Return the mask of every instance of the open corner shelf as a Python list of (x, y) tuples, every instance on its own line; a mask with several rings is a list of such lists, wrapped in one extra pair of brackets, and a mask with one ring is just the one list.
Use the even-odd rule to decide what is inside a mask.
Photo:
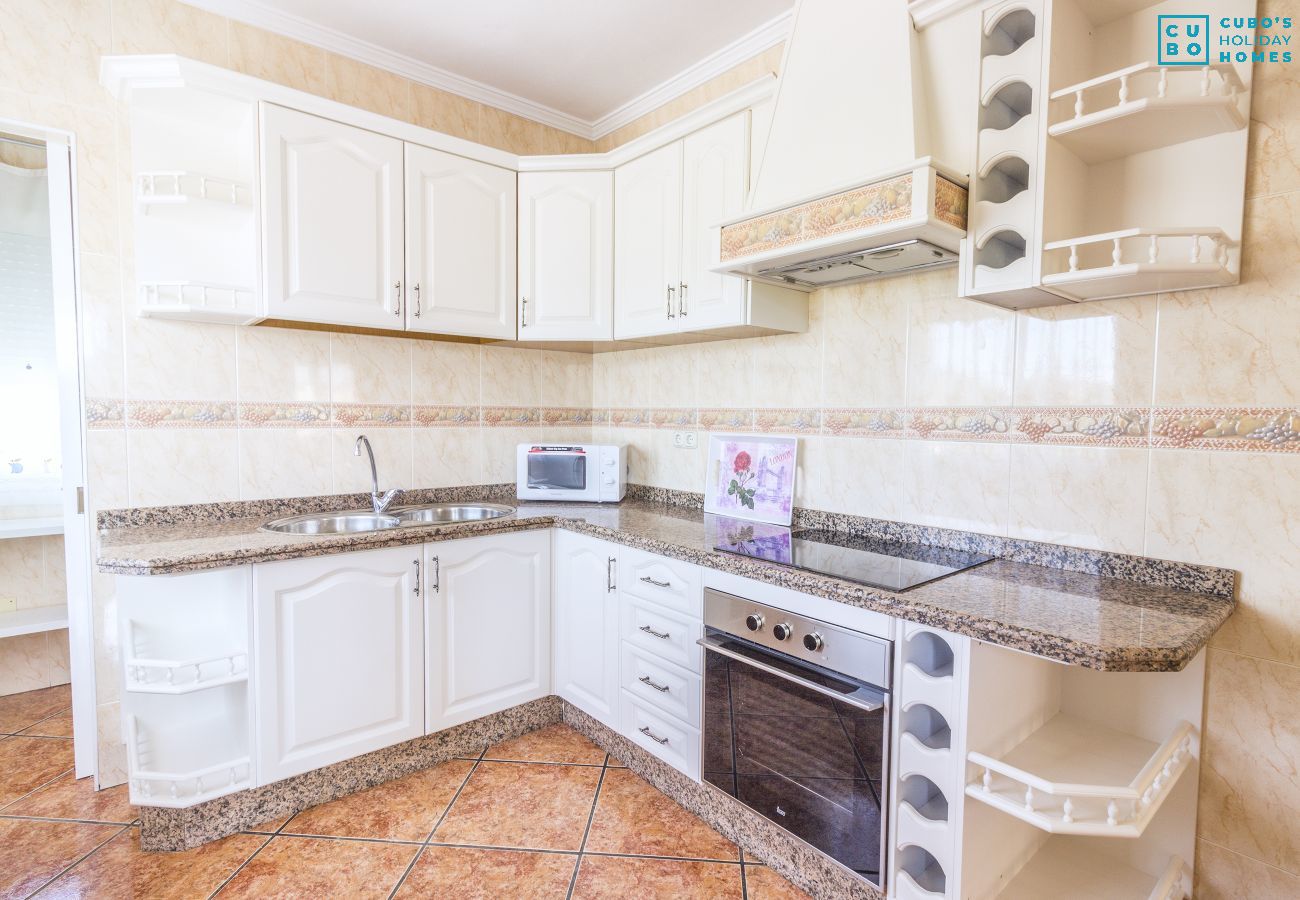
[(124, 686), (127, 691), (164, 694), (183, 694), (218, 686), (248, 681), (248, 666), (247, 653), (239, 650), (209, 656), (179, 660), (151, 659), (138, 656), (125, 659), (126, 681)]
[[(1199, 228), (1133, 228), (1046, 243), (1043, 248), (1045, 254), (1069, 252), (1066, 270), (1042, 275), (1043, 287), (1075, 300), (1092, 300), (1223, 286), (1236, 283), (1240, 274), (1233, 268), (1231, 252), (1238, 244), (1221, 229), (1216, 227)], [(1105, 245), (1109, 245), (1109, 264), (1097, 265), (1104, 257)], [(1044, 264), (1044, 272), (1059, 267)], [(1142, 249), (1134, 253), (1134, 244)]]
[(60, 605), (14, 610), (0, 613), (0, 639), (38, 633), (60, 630), (68, 627), (68, 613), (66, 605)]
[(1049, 833), (1139, 838), (1190, 762), (1196, 737), (1194, 726), (1184, 721), (1160, 744), (1060, 713), (1007, 753), (996, 757), (977, 752), (968, 753), (968, 761), (983, 771), (981, 777), (966, 786), (965, 794)]
[(253, 193), (250, 185), (227, 179), (184, 171), (154, 171), (137, 173), (135, 190), (136, 204), (147, 214), (151, 209), (194, 205), (209, 208), (225, 208), (252, 213)]
[(1190, 874), (1184, 861), (1178, 856), (1172, 857), (1162, 874), (1156, 877), (1125, 864), (1114, 857), (1100, 853), (1085, 841), (1069, 838), (1050, 838), (997, 896), (999, 900), (1039, 900), (1045, 896), (1062, 900), (1184, 900), (1189, 896)]
[(191, 281), (173, 282), (152, 282), (140, 284), (138, 314), (143, 317), (175, 317), (218, 324), (247, 324), (258, 321), (261, 317), (255, 314), (256, 292), (250, 287)]
[(132, 802), (141, 805), (178, 808), (189, 806), (252, 786), (252, 766), (245, 735), (231, 733), (225, 716), (211, 716), (200, 722), (174, 718), (165, 725), (148, 725), (135, 715), (128, 718), (128, 753), (131, 773), (130, 788)]
[[(1099, 163), (1224, 132), (1241, 130), (1248, 124), (1239, 99), (1246, 89), (1232, 64), (1214, 64), (1199, 67), (1163, 66), (1147, 61), (1054, 91), (1049, 99), (1057, 108), (1073, 97), (1073, 115), (1049, 125), (1048, 133), (1086, 164)], [(1089, 102), (1110, 89), (1115, 97), (1101, 108), (1088, 111)]]

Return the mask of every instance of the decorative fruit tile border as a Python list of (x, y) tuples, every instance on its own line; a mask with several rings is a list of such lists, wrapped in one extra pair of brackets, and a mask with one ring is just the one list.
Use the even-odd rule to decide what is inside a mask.
[(908, 410), (905, 428), (905, 437), (928, 440), (1000, 442), (1010, 440), (1011, 411), (1007, 409), (975, 407), (971, 408), (913, 408)]
[(1151, 433), (1152, 447), (1300, 453), (1300, 407), (1261, 407), (1257, 408), (1186, 408), (1158, 409), (1154, 411)]
[(1011, 439), (1016, 442), (1084, 446), (1145, 447), (1149, 444), (1150, 410), (1134, 408), (1067, 407), (1063, 408), (1013, 409)]
[(237, 425), (237, 406), (236, 402), (214, 401), (151, 401), (127, 400), (126, 405), (126, 427), (131, 428), (212, 428), (233, 427)]
[(575, 427), (590, 426), (593, 419), (592, 410), (581, 408), (559, 407), (543, 407), (540, 411), (540, 418), (543, 425), (558, 427), (571, 426)]
[(779, 408), (769, 409), (762, 408), (754, 410), (754, 429), (761, 433), (815, 434), (821, 431), (822, 414), (820, 409), (802, 408)]
[(649, 411), (649, 423), (651, 427), (662, 428), (695, 428), (697, 421), (697, 410), (693, 408), (654, 408)]
[(481, 420), (481, 409), (477, 406), (427, 405), (420, 405), (412, 407), (412, 420), (416, 427), (452, 427), (477, 426)]
[(238, 403), (238, 421), (241, 426), (250, 427), (279, 427), (290, 428), (327, 427), (332, 424), (332, 411), (328, 404), (301, 402), (269, 403)]
[(541, 418), (540, 409), (536, 407), (525, 407), (496, 406), (482, 408), (482, 425), (490, 427), (519, 427), (536, 426), (541, 424)]
[(703, 430), (732, 431), (752, 429), (754, 421), (754, 410), (742, 408), (706, 408), (698, 410), (697, 417), (698, 426)]
[(99, 429), (122, 428), (125, 424), (125, 403), (121, 400), (101, 398), (87, 398), (85, 405), (85, 417), (87, 429)]
[(886, 438), (904, 438), (907, 416), (907, 410), (892, 408), (867, 409), (847, 408), (833, 408), (824, 410), (822, 419), (823, 433), (838, 436), (866, 436)]
[(613, 408), (608, 411), (608, 423), (611, 427), (636, 428), (651, 427), (650, 409), (624, 408)]
[(333, 407), (333, 424), (350, 427), (402, 427), (411, 425), (412, 410), (410, 406), (402, 405), (341, 404)]

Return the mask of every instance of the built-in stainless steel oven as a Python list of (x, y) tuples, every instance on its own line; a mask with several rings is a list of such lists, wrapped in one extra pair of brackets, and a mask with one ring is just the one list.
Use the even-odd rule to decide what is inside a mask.
[(704, 590), (705, 662), (702, 778), (763, 815), (883, 890), (887, 805), (891, 641), (788, 612), (713, 589)]

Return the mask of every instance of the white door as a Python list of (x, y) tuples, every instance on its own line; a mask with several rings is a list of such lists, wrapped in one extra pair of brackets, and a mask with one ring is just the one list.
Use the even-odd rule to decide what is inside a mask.
[(613, 174), (608, 172), (540, 172), (519, 174), (519, 336), (521, 340), (556, 340), (607, 341), (613, 338)]
[(431, 733), (550, 694), (551, 611), (549, 530), (535, 530), (426, 544), (426, 586), (427, 731)]
[(401, 284), (403, 276), (403, 204), (402, 141), (270, 104), (262, 104), (262, 167), (263, 231), (268, 318), (392, 329), (402, 329)]
[(507, 339), (515, 338), (516, 174), (509, 170), (413, 144), (406, 144), (406, 265), (405, 318), (407, 330)]
[(417, 545), (254, 565), (254, 628), (258, 777), (262, 785), (423, 735), (424, 731), (423, 607), (419, 596), (421, 547)]
[(715, 263), (717, 227), (723, 220), (743, 213), (747, 179), (747, 113), (740, 113), (689, 136), (683, 141), (683, 214), (681, 283), (679, 287), (679, 330), (691, 330), (738, 325), (744, 322), (745, 284), (742, 278), (720, 275), (709, 269)]
[(555, 533), (555, 602), (554, 649), (556, 694), (612, 728), (619, 728), (618, 697), (618, 647), (619, 637), (617, 575), (618, 567), (618, 547), (603, 541), (558, 529)]
[(615, 318), (614, 335), (616, 339), (667, 333), (677, 330), (677, 293), (680, 280), (682, 158), (682, 144), (676, 142), (618, 168), (615, 172)]

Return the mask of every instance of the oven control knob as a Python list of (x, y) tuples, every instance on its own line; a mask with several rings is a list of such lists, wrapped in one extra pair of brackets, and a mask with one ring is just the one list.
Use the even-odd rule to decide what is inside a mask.
[(764, 620), (762, 615), (758, 614), (751, 614), (746, 617), (745, 622), (747, 628), (751, 631), (759, 631), (763, 626)]
[(791, 636), (792, 632), (791, 626), (785, 623), (781, 623), (773, 626), (773, 634), (776, 639), (781, 641), (785, 641)]
[(824, 645), (823, 639), (819, 633), (813, 632), (804, 635), (803, 640), (804, 647), (809, 651), (814, 652), (820, 651)]

